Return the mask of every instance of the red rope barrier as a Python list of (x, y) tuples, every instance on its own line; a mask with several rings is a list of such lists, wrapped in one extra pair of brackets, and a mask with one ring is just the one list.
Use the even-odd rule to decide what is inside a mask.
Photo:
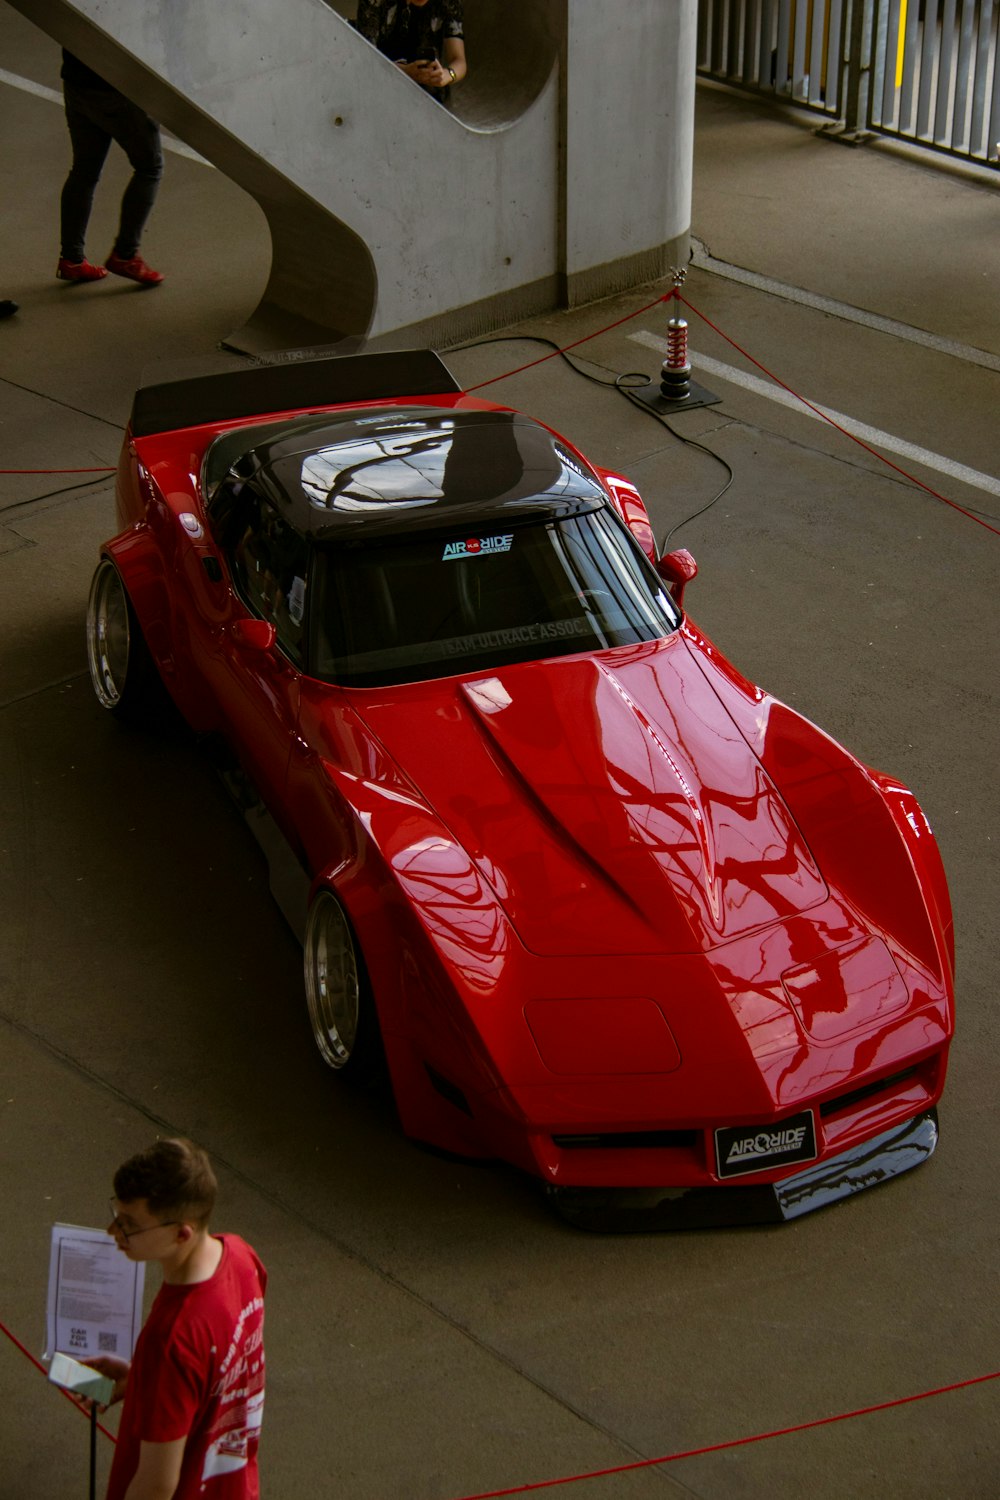
[(831, 426), (895, 472), (933, 497), (999, 537), (1000, 529), (936, 490), (887, 458), (883, 454), (849, 431), (813, 403), (796, 391), (755, 358), (682, 295), (678, 288), (672, 287), (670, 291), (646, 305), (606, 326), (538, 359), (468, 388), (470, 393), (533, 368), (563, 354), (648, 312), (662, 303), (675, 299), (684, 305), (733, 348), (776, 384)]
[(526, 364), (468, 388), (466, 393), (471, 393), (535, 367), (551, 359), (556, 358), (585, 343), (628, 322), (677, 295), (674, 288), (643, 307), (590, 334), (584, 336), (574, 342)]
[[(1000, 1379), (1000, 1370), (911, 1395), (786, 1427), (688, 1450), (679, 1450), (670, 1454), (602, 1469), (463, 1496), (459, 1500), (500, 1500), (505, 1497), (633, 1471), (746, 1446), (774, 1438), (803, 1432), (892, 1409)], [(45, 1376), (45, 1368), (4, 1323), (0, 1322), (0, 1329), (23, 1355)], [(61, 1393), (82, 1414), (87, 1415), (84, 1407), (67, 1391), (58, 1386)], [(97, 1428), (115, 1444), (116, 1437), (98, 1422)]]
[[(0, 1322), (0, 1330), (31, 1363), (47, 1378), (47, 1372), (44, 1365), (32, 1355), (29, 1351), (4, 1323)], [(89, 1412), (70, 1392), (59, 1386), (54, 1387), (70, 1402), (79, 1413), (85, 1416), (90, 1420)], [(96, 1426), (113, 1444), (117, 1441), (116, 1437), (98, 1421)]]
[(491, 1500), (562, 1485), (614, 1475), (740, 1447), (778, 1437), (805, 1431), (902, 1406), (1000, 1378), (1000, 1370), (931, 1390), (843, 1413), (787, 1427), (689, 1450), (675, 1452), (662, 1457), (634, 1462), (599, 1470), (465, 1496), (460, 1500)]
[(677, 299), (752, 364), (774, 382), (819, 417), (874, 457), (929, 494), (996, 535), (1000, 536), (1000, 529), (943, 495), (896, 464), (854, 434), (847, 430), (826, 413), (788, 385), (727, 335), (710, 319), (678, 292)]
[[(941, 493), (886, 457), (876, 449), (849, 431), (825, 412), (782, 380), (722, 330), (673, 286), (669, 291), (644, 306), (601, 328), (543, 356), (467, 388), (467, 393), (472, 393), (517, 375), (563, 355), (673, 299), (679, 301), (727, 343), (776, 384), (821, 419), (892, 470), (936, 499), (995, 535), (1000, 536), (1000, 529)], [(112, 467), (69, 469), (0, 469), (0, 473), (25, 475), (40, 474), (106, 473), (116, 472)]]

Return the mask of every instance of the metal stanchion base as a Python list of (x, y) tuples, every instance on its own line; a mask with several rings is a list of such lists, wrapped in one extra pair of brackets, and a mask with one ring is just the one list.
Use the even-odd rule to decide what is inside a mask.
[(628, 394), (637, 398), (657, 413), (670, 414), (720, 403), (723, 398), (714, 394), (692, 380), (689, 385), (689, 395), (682, 399), (671, 399), (663, 396), (659, 380), (644, 386), (628, 387)]
[(849, 147), (855, 148), (863, 146), (876, 138), (874, 133), (858, 129), (849, 129), (844, 125), (837, 122), (832, 122), (815, 130), (814, 135), (818, 138)]

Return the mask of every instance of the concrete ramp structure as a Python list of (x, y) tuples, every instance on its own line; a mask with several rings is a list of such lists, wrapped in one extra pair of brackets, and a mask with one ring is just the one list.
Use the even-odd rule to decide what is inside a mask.
[(452, 342), (557, 306), (571, 306), (660, 276), (687, 258), (690, 220), (695, 71), (696, 0), (466, 0), (468, 79), (454, 91), (452, 112), (429, 98), (352, 28), (348, 0), (151, 0), (12, 0), (15, 6), (253, 196), (266, 216), (272, 240), (272, 270), (258, 309), (231, 342), (251, 351), (325, 344), (350, 336), (377, 342)]

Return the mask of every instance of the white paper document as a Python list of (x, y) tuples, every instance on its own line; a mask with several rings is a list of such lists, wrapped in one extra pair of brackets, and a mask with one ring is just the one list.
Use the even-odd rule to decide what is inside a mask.
[(48, 1378), (51, 1382), (77, 1394), (88, 1398), (101, 1406), (110, 1404), (113, 1395), (115, 1382), (69, 1356), (58, 1352), (52, 1355)]
[(131, 1359), (141, 1325), (145, 1265), (127, 1260), (104, 1230), (55, 1223), (52, 1230), (47, 1311), (47, 1358), (59, 1352), (83, 1359), (106, 1354)]

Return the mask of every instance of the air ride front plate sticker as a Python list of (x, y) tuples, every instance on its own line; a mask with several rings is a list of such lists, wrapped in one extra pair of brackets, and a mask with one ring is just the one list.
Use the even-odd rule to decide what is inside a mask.
[(817, 1155), (814, 1114), (811, 1110), (773, 1125), (759, 1126), (724, 1127), (715, 1131), (716, 1171), (720, 1179), (749, 1174), (787, 1165), (812, 1161)]

